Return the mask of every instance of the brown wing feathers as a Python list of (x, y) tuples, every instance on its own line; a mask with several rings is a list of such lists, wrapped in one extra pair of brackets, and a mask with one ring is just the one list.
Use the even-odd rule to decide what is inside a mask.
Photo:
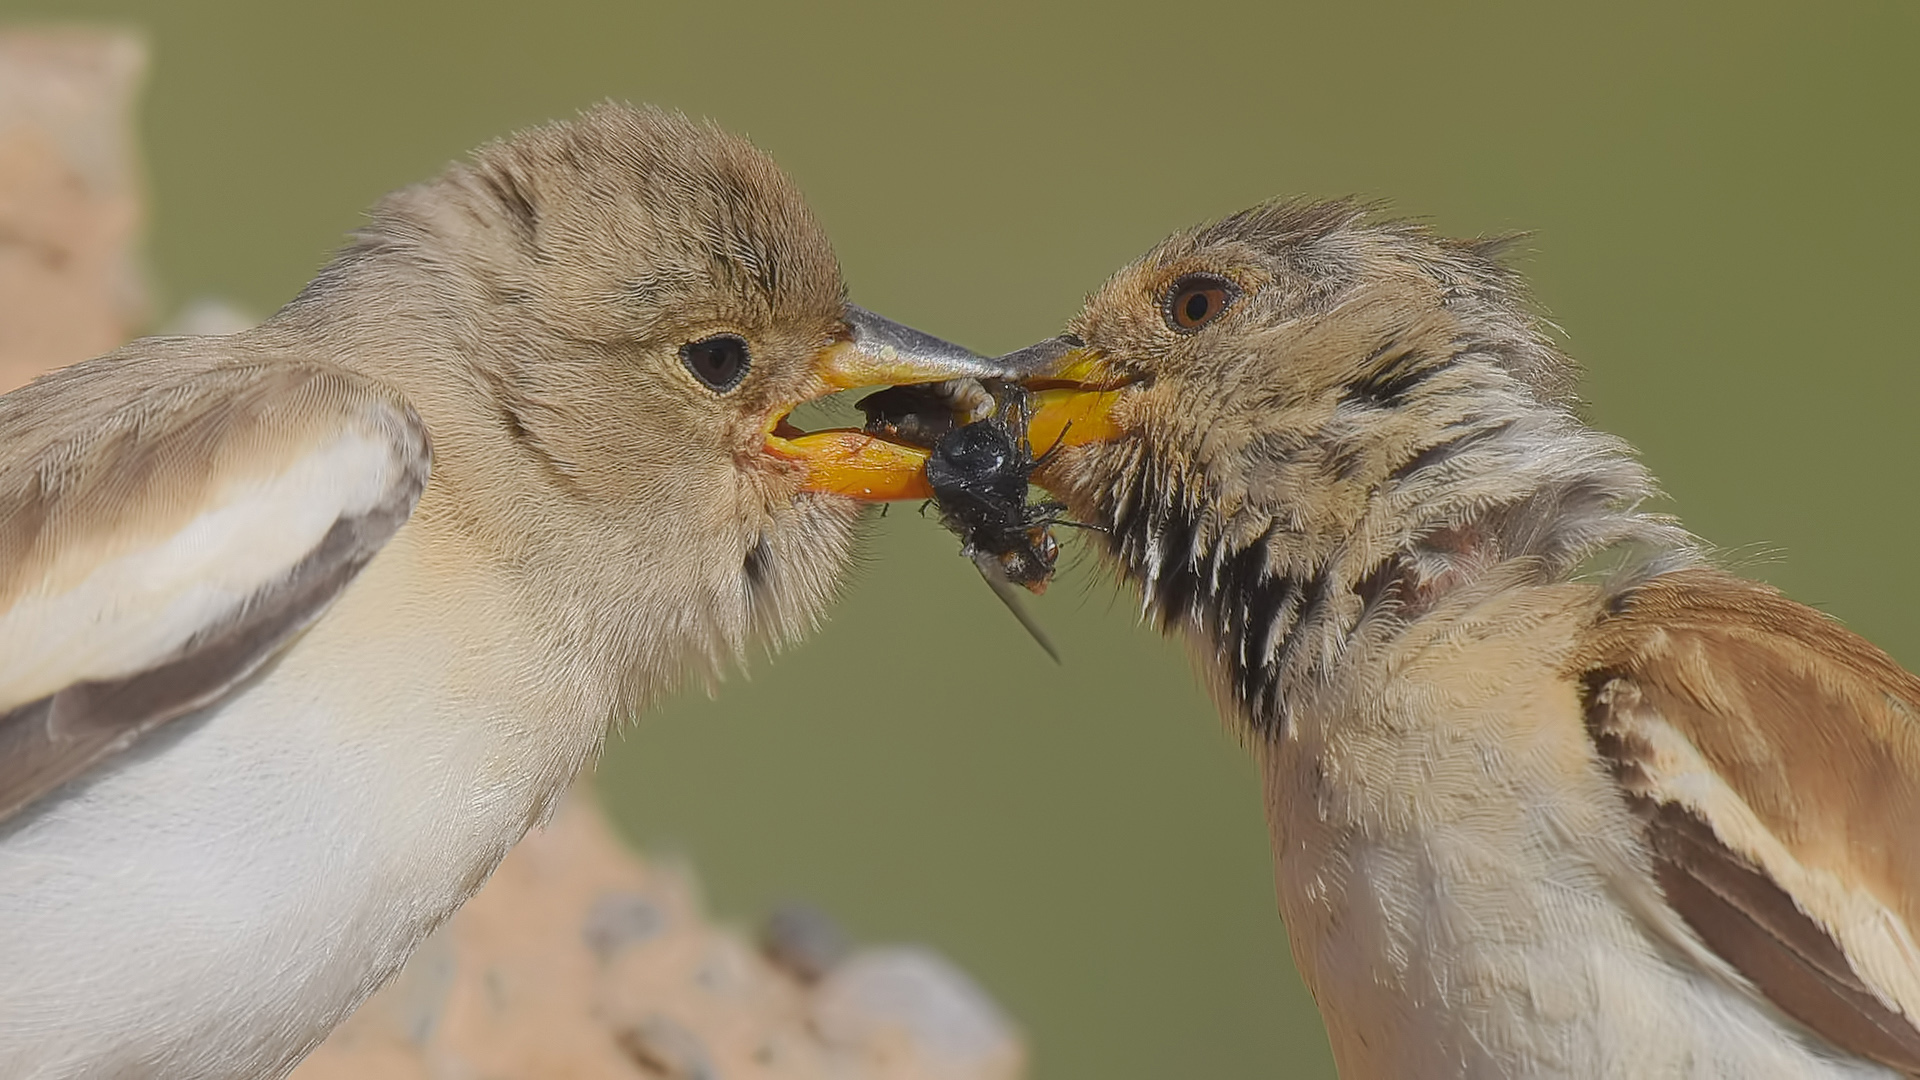
[(173, 659), (124, 679), (79, 683), (0, 715), (0, 823), (5, 821), (55, 787), (85, 771), (96, 760), (123, 749), (154, 728), (215, 701), (252, 674), (298, 632), (312, 623), (407, 517), (419, 492), (417, 487), (364, 516), (340, 519), (313, 553), (294, 568), (282, 582), (256, 595), (233, 621), (205, 633)]
[[(97, 461), (75, 452), (61, 458), (86, 465), (60, 494), (72, 505), (92, 497), (95, 532), (123, 531), (120, 522), (157, 506), (193, 505), (161, 481), (169, 478), (155, 460), (184, 475), (217, 473), (228, 457), (254, 455), (273, 424), (288, 435), (286, 446), (303, 446), (302, 433), (357, 430), (390, 440), (394, 471), (371, 506), (341, 514), (311, 550), (263, 585), (226, 618), (196, 629), (183, 647), (124, 677), (75, 683), (0, 713), (0, 823), (157, 727), (216, 701), (249, 677), (322, 613), (410, 515), (426, 484), (430, 457), (424, 427), (403, 401), (364, 380), (320, 365), (281, 364), (213, 372), (196, 383), (207, 388), (198, 395), (176, 391), (178, 405), (89, 448)], [(33, 527), (47, 525), (47, 514), (11, 517), (7, 550), (17, 576), (43, 547)], [(21, 483), (0, 504), (32, 509), (51, 495), (30, 483)], [(128, 476), (150, 478), (153, 483), (129, 485)], [(366, 481), (362, 477), (338, 477), (340, 485)], [(227, 538), (244, 548), (246, 536)]]
[(1920, 1071), (1920, 1030), (1882, 1002), (1855, 972), (1834, 939), (1802, 911), (1773, 880), (1721, 843), (1706, 823), (1673, 802), (1652, 809), (1647, 836), (1655, 857), (1656, 877), (1667, 899), (1709, 947), (1734, 965), (1779, 1008), (1838, 1046), (1909, 1073)]
[[(1920, 880), (1920, 846), (1907, 841), (1920, 817), (1920, 766), (1913, 720), (1920, 682), (1877, 649), (1821, 615), (1767, 588), (1712, 571), (1692, 570), (1658, 577), (1631, 595), (1618, 615), (1600, 624), (1582, 658), (1590, 734), (1641, 818), (1659, 882), (1667, 900), (1703, 940), (1781, 1009), (1838, 1047), (1912, 1074), (1920, 1074), (1920, 1031), (1886, 985), (1877, 985), (1856, 954), (1873, 940), (1855, 933), (1851, 958), (1841, 926), (1864, 905), (1878, 905), (1910, 935)], [(1840, 898), (1804, 884), (1823, 874), (1858, 885), (1865, 895)], [(1684, 763), (1695, 752), (1728, 790), (1716, 800)], [(1907, 957), (1881, 955), (1881, 965), (1911, 963)], [(1801, 882), (1799, 893), (1782, 876)]]

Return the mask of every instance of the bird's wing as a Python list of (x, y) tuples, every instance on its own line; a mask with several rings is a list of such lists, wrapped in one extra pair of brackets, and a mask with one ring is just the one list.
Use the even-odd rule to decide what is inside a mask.
[(1637, 811), (1665, 900), (1705, 943), (1777, 1007), (1838, 1047), (1910, 1073), (1920, 1073), (1920, 817), (1920, 682), (1881, 651), (1819, 613), (1768, 588), (1705, 569), (1666, 574), (1636, 589), (1587, 641), (1578, 672), (1587, 690), (1589, 732)]
[(410, 515), (429, 474), (429, 444), (419, 419), (399, 395), (332, 365), (291, 362), (222, 365), (168, 375), (161, 364), (124, 360), (63, 371), (0, 399), (0, 821), (167, 721), (218, 700), (318, 616)]

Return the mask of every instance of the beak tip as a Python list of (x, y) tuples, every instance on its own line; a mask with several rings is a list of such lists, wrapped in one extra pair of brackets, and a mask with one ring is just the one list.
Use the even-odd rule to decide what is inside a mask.
[(995, 358), (990, 362), (1003, 370), (999, 377), (1019, 381), (1043, 378), (1058, 374), (1063, 364), (1077, 352), (1085, 348), (1084, 342), (1076, 336), (1063, 334), (1036, 343)]

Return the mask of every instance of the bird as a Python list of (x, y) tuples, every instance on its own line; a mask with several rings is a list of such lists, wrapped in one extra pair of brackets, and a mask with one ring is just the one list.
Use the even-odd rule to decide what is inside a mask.
[(0, 1074), (12, 1078), (253, 1078), (282, 1076), (473, 892), (597, 751), (606, 732), (687, 683), (712, 683), (758, 648), (787, 644), (816, 626), (850, 552), (869, 481), (886, 473), (887, 443), (848, 432), (803, 433), (787, 419), (795, 404), (849, 387), (994, 374), (983, 358), (850, 304), (833, 249), (791, 181), (746, 140), (676, 113), (612, 103), (487, 145), (430, 180), (387, 195), (312, 282), (260, 326), (227, 336), (145, 338), (0, 396), (0, 1048)]
[(1103, 563), (1140, 592), (1142, 618), (1186, 639), (1217, 704), (1251, 750), (1263, 783), (1277, 897), (1298, 969), (1316, 1000), (1342, 1077), (1843, 1077), (1920, 1075), (1920, 857), (1908, 831), (1920, 822), (1920, 680), (1832, 618), (1729, 571), (1712, 548), (1655, 508), (1656, 482), (1629, 444), (1582, 419), (1575, 367), (1506, 258), (1510, 238), (1451, 239), (1369, 203), (1278, 199), (1176, 234), (1106, 281), (1059, 335), (1001, 359), (1035, 389), (1032, 444), (1050, 456), (1035, 478), (1084, 523)]

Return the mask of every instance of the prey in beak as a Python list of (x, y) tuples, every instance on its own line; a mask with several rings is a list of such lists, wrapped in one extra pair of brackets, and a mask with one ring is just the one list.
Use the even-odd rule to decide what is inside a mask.
[(1135, 380), (1071, 336), (1058, 337), (991, 359), (850, 304), (847, 319), (851, 334), (816, 355), (814, 397), (865, 387), (890, 387), (858, 403), (869, 419), (864, 427), (804, 432), (790, 423), (791, 406), (771, 416), (765, 441), (768, 454), (803, 465), (802, 490), (837, 494), (872, 502), (935, 499), (927, 465), (940, 439), (960, 427), (994, 418), (1002, 402), (1021, 390), (1024, 419), (1011, 423), (1002, 416), (999, 427), (1045, 449), (1039, 461), (1056, 449), (1115, 438), (1121, 430), (1110, 415), (1124, 388)]
[[(1120, 430), (1110, 414), (1128, 380), (1074, 338), (1061, 336), (992, 360), (947, 353), (957, 348), (889, 323), (890, 331), (875, 337), (889, 353), (863, 358), (857, 342), (849, 342), (836, 361), (856, 370), (835, 386), (872, 385), (866, 375), (884, 368), (896, 385), (863, 398), (857, 405), (867, 416), (865, 427), (804, 434), (779, 425), (770, 435), (770, 451), (808, 463), (804, 487), (874, 501), (922, 498), (937, 506), (942, 524), (962, 539), (962, 549), (1018, 620), (1057, 663), (1058, 653), (1022, 606), (1015, 585), (1040, 594), (1052, 577), (1059, 550), (1053, 527), (1079, 524), (1066, 519), (1062, 503), (1031, 500), (1030, 485), (1056, 453), (1072, 446), (1114, 438)], [(928, 381), (925, 373), (945, 364), (968, 364), (981, 371)]]
[[(768, 454), (802, 466), (800, 489), (877, 502), (931, 498), (933, 494), (925, 475), (927, 448), (885, 432), (845, 427), (805, 433), (790, 422), (791, 408), (804, 402), (796, 401), (771, 416), (764, 443)], [(997, 362), (849, 303), (847, 310), (848, 336), (826, 347), (813, 360), (815, 380), (806, 401), (847, 390), (889, 385), (914, 386), (1002, 378), (1007, 372)]]
[(927, 448), (923, 471), (942, 524), (962, 540), (962, 554), (970, 558), (1003, 603), (1049, 656), (1059, 663), (1057, 651), (1020, 601), (1015, 585), (1040, 594), (1051, 579), (1059, 549), (1051, 527), (1065, 522), (1063, 503), (1030, 501), (1031, 476), (1045, 461), (1035, 457), (1029, 437), (1029, 393), (1014, 381), (996, 380), (955, 380), (930, 386), (898, 386), (866, 397), (858, 405), (869, 416), (866, 429)]

